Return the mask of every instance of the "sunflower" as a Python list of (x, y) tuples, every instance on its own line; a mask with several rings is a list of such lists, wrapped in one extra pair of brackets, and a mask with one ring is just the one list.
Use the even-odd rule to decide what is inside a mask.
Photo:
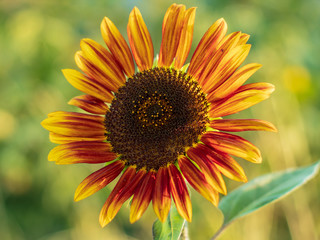
[(116, 184), (102, 208), (99, 221), (102, 226), (107, 225), (115, 216), (125, 201), (132, 197), (130, 209), (130, 223), (139, 220), (152, 200), (154, 212), (161, 221), (165, 220), (170, 209), (172, 198), (180, 215), (189, 222), (192, 217), (192, 207), (186, 182), (213, 204), (217, 206), (219, 201), (219, 194), (227, 194), (226, 186), (222, 175), (237, 181), (247, 181), (244, 171), (232, 156), (236, 156), (255, 163), (261, 163), (261, 156), (258, 148), (244, 138), (226, 132), (250, 131), (254, 130), (277, 131), (270, 122), (254, 119), (222, 119), (222, 117), (233, 114), (248, 108), (267, 98), (274, 91), (274, 86), (268, 83), (254, 83), (243, 85), (249, 77), (262, 66), (256, 63), (247, 64), (239, 68), (249, 53), (250, 46), (247, 42), (250, 36), (239, 31), (226, 35), (227, 25), (224, 19), (217, 20), (203, 36), (191, 58), (190, 64), (185, 64), (192, 42), (195, 14), (196, 8), (187, 9), (184, 5), (173, 4), (168, 9), (163, 20), (161, 45), (159, 55), (154, 58), (153, 44), (145, 23), (139, 10), (135, 7), (130, 14), (127, 29), (129, 45), (110, 19), (105, 17), (101, 24), (101, 32), (107, 48), (90, 39), (83, 39), (80, 44), (81, 50), (74, 55), (76, 63), (83, 73), (70, 69), (63, 70), (64, 75), (71, 85), (86, 94), (71, 99), (69, 103), (84, 110), (89, 113), (65, 112), (61, 111), (50, 113), (42, 123), (43, 127), (50, 131), (50, 140), (60, 145), (51, 150), (48, 159), (59, 164), (70, 164), (81, 163), (96, 164), (105, 163), (104, 167), (91, 174), (80, 183), (75, 193), (75, 202), (83, 199), (102, 189), (119, 176)]

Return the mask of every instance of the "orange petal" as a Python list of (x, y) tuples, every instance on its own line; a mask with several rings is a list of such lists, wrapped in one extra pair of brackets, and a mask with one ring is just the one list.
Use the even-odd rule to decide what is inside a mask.
[(241, 87), (231, 96), (216, 102), (211, 102), (209, 112), (209, 116), (213, 118), (220, 117), (236, 113), (246, 109), (268, 98), (274, 90), (274, 85), (267, 83), (256, 83), (252, 84), (248, 84)]
[(122, 161), (116, 161), (112, 163), (91, 174), (81, 182), (75, 192), (74, 200), (79, 201), (93, 194), (106, 186), (111, 182), (120, 174), (124, 167), (124, 162)]
[(212, 187), (208, 182), (203, 173), (189, 160), (185, 157), (181, 157), (178, 162), (180, 168), (183, 174), (183, 175), (193, 188), (197, 191), (204, 197), (217, 207), (219, 201), (217, 198), (218, 194)]
[(121, 177), (109, 196), (101, 210), (99, 218), (100, 225), (103, 227), (107, 225), (116, 215), (125, 201), (131, 197), (141, 180), (146, 174), (146, 170), (139, 170), (136, 174), (136, 168), (133, 166), (129, 166), (126, 170)]
[(191, 222), (192, 216), (192, 207), (191, 202), (186, 184), (181, 174), (174, 164), (172, 164), (168, 166), (168, 167), (170, 178), (170, 190), (177, 209), (177, 210), (182, 217), (188, 221)]
[[(196, 155), (201, 156), (204, 161), (206, 162), (210, 162), (216, 166), (222, 174), (229, 178), (233, 180), (238, 181), (246, 182), (247, 180), (246, 176), (242, 167), (231, 157), (227, 154), (223, 153), (211, 148), (209, 146), (202, 144), (198, 144), (196, 148), (194, 148), (194, 155)], [(187, 153), (190, 154), (190, 152)], [(203, 156), (204, 154), (205, 158)]]
[(48, 114), (48, 118), (42, 121), (41, 123), (44, 128), (50, 131), (61, 135), (77, 137), (95, 137), (104, 135), (105, 130), (104, 123), (104, 117), (79, 113), (58, 111)]
[(194, 22), (195, 18), (196, 8), (190, 8), (185, 12), (185, 16), (181, 33), (179, 44), (175, 58), (175, 62), (174, 66), (179, 69), (182, 68), (185, 62), (190, 51), (191, 46), (193, 37)]
[(152, 198), (153, 205), (154, 211), (158, 217), (161, 222), (164, 222), (166, 219), (170, 210), (171, 204), (170, 188), (169, 175), (168, 168), (164, 167), (160, 167), (158, 171), (156, 177), (153, 195)]
[(128, 23), (127, 30), (129, 41), (132, 52), (137, 65), (140, 71), (151, 69), (153, 64), (154, 54), (153, 46), (150, 34), (144, 22), (141, 14), (138, 8), (134, 7), (130, 14)]
[(207, 98), (209, 102), (215, 101), (223, 98), (227, 96), (235, 91), (247, 81), (262, 65), (257, 63), (253, 63), (244, 66), (238, 70), (220, 85), (216, 88), (209, 94), (208, 94)]
[(256, 163), (261, 163), (262, 159), (259, 149), (251, 143), (243, 138), (232, 134), (219, 132), (206, 132), (201, 138), (201, 142), (219, 151), (227, 153), (247, 160)]
[(91, 39), (81, 39), (80, 45), (83, 55), (92, 65), (95, 69), (103, 74), (109, 82), (111, 82), (114, 86), (119, 87), (124, 84), (126, 80), (121, 67), (110, 52), (100, 44)]
[(109, 18), (105, 17), (102, 22), (101, 25), (101, 32), (104, 40), (106, 44), (116, 60), (118, 61), (126, 75), (130, 78), (135, 72), (133, 58), (130, 50), (129, 47), (124, 38), (116, 27), (113, 23)]
[(81, 91), (97, 98), (105, 102), (111, 103), (112, 99), (113, 99), (113, 95), (107, 87), (103, 85), (99, 82), (93, 79), (91, 79), (85, 76), (81, 73), (75, 70), (71, 69), (63, 69), (62, 71), (65, 77), (72, 86)]
[(242, 33), (238, 32), (234, 32), (226, 36), (221, 40), (210, 58), (208, 58), (200, 75), (198, 81), (201, 86), (202, 86), (209, 81), (212, 81), (212, 77), (215, 73), (217, 67), (222, 60), (224, 56), (230, 52), (234, 47), (236, 47)]
[(162, 28), (162, 41), (159, 56), (158, 66), (170, 66), (175, 59), (175, 67), (179, 69), (183, 66), (190, 50), (193, 34), (193, 30), (195, 15), (195, 8), (191, 8), (186, 11), (184, 5), (174, 4), (170, 6), (165, 15)]
[(83, 163), (87, 163), (91, 164), (108, 162), (113, 160), (117, 158), (117, 155), (111, 151), (111, 147), (109, 143), (103, 142), (88, 142), (83, 141), (79, 142), (73, 142), (60, 145), (56, 147), (51, 150), (48, 156), (48, 161), (54, 161), (58, 164), (66, 164)]
[(241, 65), (247, 56), (250, 50), (251, 45), (242, 45), (235, 48), (234, 48), (223, 57), (214, 71), (214, 73), (208, 77), (202, 86), (204, 92), (208, 93), (212, 91), (222, 83), (233, 74), (236, 69)]
[(147, 208), (150, 202), (151, 201), (155, 183), (155, 172), (151, 170), (145, 176), (141, 183), (137, 188), (134, 194), (134, 196), (131, 203), (130, 214), (130, 222), (133, 223), (139, 219), (141, 219), (140, 218)]
[(198, 78), (204, 67), (207, 60), (212, 54), (216, 49), (217, 46), (226, 33), (227, 29), (227, 25), (225, 21), (222, 18), (218, 20), (209, 28), (200, 41), (191, 59), (190, 64), (188, 69), (188, 73), (196, 78)]
[(210, 122), (210, 127), (211, 127), (218, 130), (225, 131), (235, 132), (246, 131), (268, 131), (277, 132), (277, 130), (272, 123), (263, 120), (255, 119), (218, 119)]
[(202, 149), (201, 147), (202, 145), (198, 146), (199, 145), (199, 143), (196, 148), (192, 147), (189, 148), (187, 152), (188, 157), (197, 164), (200, 168), (209, 184), (217, 191), (225, 195), (227, 194), (227, 191), (225, 183), (222, 176), (214, 163), (207, 158), (209, 157), (205, 155), (206, 151), (200, 151), (197, 149)]
[(68, 104), (76, 106), (90, 113), (96, 114), (105, 115), (109, 108), (103, 101), (97, 98), (90, 95), (82, 95), (72, 98), (68, 103)]
[(177, 5), (178, 4), (172, 4), (168, 9), (164, 17), (162, 28), (162, 40), (159, 55), (158, 65), (161, 66), (167, 66), (167, 67), (171, 65), (176, 55), (176, 53), (179, 43), (181, 32), (183, 25), (185, 6), (181, 4)]
[(72, 142), (89, 141), (102, 142), (106, 139), (104, 135), (94, 136), (85, 137), (73, 136), (67, 136), (59, 134), (52, 132), (49, 133), (49, 138), (51, 142), (59, 144), (69, 143)]

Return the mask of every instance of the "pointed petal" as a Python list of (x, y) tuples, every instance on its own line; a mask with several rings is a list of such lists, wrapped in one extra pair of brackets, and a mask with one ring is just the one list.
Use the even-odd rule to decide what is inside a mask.
[(227, 54), (233, 49), (236, 47), (242, 33), (238, 32), (234, 32), (226, 36), (221, 40), (216, 48), (213, 52), (210, 58), (208, 58), (200, 75), (198, 81), (201, 86), (205, 84), (209, 81), (213, 81), (212, 77), (213, 77), (219, 64), (225, 56)]
[(168, 9), (164, 17), (162, 28), (162, 40), (159, 54), (159, 58), (158, 63), (160, 67), (165, 66), (167, 67), (171, 65), (175, 57), (176, 53), (179, 43), (182, 27), (183, 22), (184, 18), (185, 6), (181, 4), (177, 5), (178, 4), (172, 4)]
[(104, 135), (105, 129), (103, 122), (104, 122), (104, 118), (100, 116), (90, 115), (82, 113), (66, 112), (58, 111), (48, 114), (48, 118), (42, 121), (41, 124), (44, 128), (50, 131), (61, 135), (77, 137), (95, 137), (99, 136)]
[(215, 101), (226, 97), (234, 92), (246, 82), (262, 65), (257, 63), (253, 63), (244, 66), (238, 70), (229, 78), (216, 88), (209, 94), (208, 94), (207, 98), (209, 102)]
[(130, 50), (129, 47), (124, 38), (116, 27), (113, 23), (109, 18), (105, 17), (102, 22), (101, 25), (101, 32), (104, 40), (106, 44), (116, 60), (117, 60), (125, 73), (128, 77), (131, 77), (135, 72), (133, 58)]
[(91, 79), (87, 77), (81, 73), (75, 70), (71, 69), (63, 69), (62, 71), (65, 77), (72, 86), (81, 91), (97, 98), (105, 102), (111, 103), (112, 99), (113, 99), (113, 95), (107, 87), (103, 85), (99, 82), (93, 79)]
[(196, 8), (190, 8), (185, 12), (185, 16), (182, 29), (178, 48), (176, 53), (175, 60), (175, 67), (178, 69), (182, 68), (185, 63), (186, 60), (190, 51), (191, 46), (193, 37), (194, 22), (195, 18)]
[(160, 50), (159, 57), (158, 65), (167, 67), (171, 65), (174, 59), (175, 61), (175, 67), (179, 69), (183, 66), (190, 50), (191, 45), (193, 36), (193, 30), (195, 15), (195, 8), (191, 8), (186, 11), (184, 5), (173, 4), (169, 8), (166, 13), (164, 18), (162, 30), (162, 41)]
[(177, 210), (182, 217), (188, 221), (191, 222), (192, 216), (192, 209), (191, 202), (186, 184), (181, 174), (174, 164), (172, 164), (168, 166), (168, 167), (170, 179), (170, 190), (177, 209)]
[(274, 85), (267, 83), (255, 83), (251, 84), (248, 84), (241, 87), (231, 96), (216, 102), (211, 102), (209, 113), (209, 117), (215, 118), (216, 117), (220, 117), (233, 114), (239, 112), (248, 108), (268, 98), (274, 90)]
[(146, 175), (137, 189), (132, 200), (130, 211), (130, 222), (133, 223), (139, 219), (141, 219), (140, 218), (147, 208), (150, 202), (151, 201), (155, 183), (155, 172), (151, 170)]
[(154, 54), (153, 46), (150, 34), (147, 28), (140, 12), (138, 8), (134, 7), (130, 14), (128, 23), (127, 30), (129, 41), (133, 56), (140, 71), (151, 69), (153, 64)]
[(69, 143), (72, 142), (89, 141), (102, 142), (106, 139), (104, 135), (94, 136), (85, 137), (73, 136), (67, 136), (59, 134), (52, 132), (49, 133), (49, 138), (51, 142), (59, 144)]
[(90, 113), (96, 114), (105, 115), (109, 108), (103, 101), (97, 98), (90, 95), (82, 95), (72, 98), (68, 103), (68, 104), (76, 106)]
[(124, 162), (122, 161), (116, 161), (112, 163), (91, 174), (80, 183), (75, 192), (74, 200), (79, 201), (93, 194), (106, 186), (111, 182), (120, 174), (124, 167)]
[(181, 157), (178, 162), (180, 168), (183, 174), (183, 175), (193, 188), (197, 191), (204, 197), (217, 207), (218, 204), (217, 193), (208, 182), (203, 173), (189, 160), (185, 157)]
[(209, 28), (200, 41), (191, 59), (190, 64), (188, 69), (188, 73), (196, 78), (198, 78), (200, 74), (205, 66), (206, 61), (212, 54), (215, 50), (217, 46), (226, 33), (227, 29), (227, 25), (225, 21), (222, 18), (218, 20)]
[(211, 127), (218, 130), (225, 131), (235, 132), (246, 131), (268, 131), (277, 132), (277, 130), (273, 124), (269, 122), (263, 120), (255, 119), (218, 119), (210, 122), (210, 127)]
[(239, 40), (238, 45), (242, 45), (246, 44), (250, 37), (250, 35), (243, 33), (242, 33)]
[[(232, 180), (246, 182), (247, 180), (246, 176), (242, 167), (231, 157), (228, 154), (220, 152), (214, 149), (210, 148), (211, 147), (203, 144), (198, 144), (193, 150), (194, 155), (197, 156), (201, 156), (204, 162), (210, 162), (214, 164), (218, 168), (221, 173)], [(190, 150), (187, 155), (191, 155)]]
[(118, 83), (113, 82), (107, 75), (107, 74), (100, 69), (93, 63), (87, 59), (87, 58), (82, 51), (78, 51), (75, 55), (75, 61), (78, 67), (91, 79), (90, 82), (94, 81), (98, 83), (98, 84), (102, 86), (110, 92), (112, 91), (116, 93), (119, 87), (119, 86), (115, 85)]
[(250, 50), (251, 46), (252, 45), (242, 45), (235, 48), (234, 48), (223, 57), (214, 71), (214, 73), (208, 77), (202, 87), (204, 92), (209, 93), (212, 91), (222, 83), (233, 74), (236, 69), (241, 65), (247, 56)]
[(187, 156), (199, 166), (206, 179), (211, 186), (217, 191), (225, 195), (227, 194), (227, 191), (225, 183), (223, 178), (215, 164), (205, 155), (206, 151), (201, 151), (201, 146), (203, 145), (197, 144), (197, 147), (190, 147), (187, 152)]
[(153, 207), (156, 214), (161, 222), (164, 222), (166, 219), (170, 210), (171, 204), (170, 188), (170, 184), (168, 168), (166, 167), (160, 167), (158, 171), (156, 177), (153, 195), (152, 197)]
[(48, 161), (54, 161), (58, 164), (66, 164), (83, 163), (87, 163), (91, 164), (108, 162), (113, 160), (117, 158), (117, 155), (111, 151), (111, 147), (109, 143), (103, 142), (87, 142), (84, 141), (80, 142), (73, 142), (60, 145), (56, 147), (51, 150), (48, 156)]
[(201, 142), (221, 152), (224, 152), (244, 159), (254, 163), (261, 163), (262, 159), (259, 149), (251, 143), (243, 138), (232, 134), (219, 132), (206, 132), (201, 138)]
[(129, 166), (125, 171), (112, 191), (109, 196), (100, 212), (99, 221), (102, 227), (106, 226), (116, 215), (125, 201), (129, 199), (132, 195), (146, 173), (146, 170), (139, 170), (136, 174), (136, 168), (133, 166)]
[(80, 46), (84, 57), (91, 63), (94, 68), (105, 76), (108, 81), (118, 88), (125, 83), (126, 80), (121, 67), (118, 63), (114, 57), (108, 50), (98, 43), (91, 39), (81, 39)]

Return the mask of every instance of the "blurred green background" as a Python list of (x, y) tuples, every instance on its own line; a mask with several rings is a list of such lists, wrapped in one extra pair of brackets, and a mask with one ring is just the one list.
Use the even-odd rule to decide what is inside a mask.
[[(68, 239), (152, 239), (151, 227), (156, 215), (150, 206), (143, 218), (132, 226), (129, 222), (129, 208), (127, 202), (112, 222), (103, 229), (99, 226), (98, 219), (99, 212), (111, 188), (105, 189), (83, 201), (73, 203), (73, 194), (78, 184), (88, 175), (100, 167), (81, 165), (59, 166), (47, 161), (47, 154), (54, 145), (48, 140), (48, 132), (41, 127), (40, 123), (48, 113), (56, 110), (79, 111), (74, 107), (67, 105), (67, 101), (80, 93), (65, 80), (60, 70), (64, 68), (77, 68), (72, 57), (79, 48), (80, 39), (89, 37), (103, 44), (100, 32), (100, 23), (104, 16), (108, 16), (125, 36), (128, 16), (133, 7), (137, 6), (142, 13), (153, 39), (156, 53), (160, 49), (162, 20), (166, 9), (174, 2), (167, 0), (156, 1), (148, 0), (106, 0), (102, 1), (88, 0), (45, 1), (35, 0), (0, 0), (0, 211), (0, 239), (6, 240), (35, 239), (45, 240)], [(262, 165), (256, 165), (239, 160), (250, 179), (265, 173), (309, 164), (320, 158), (320, 132), (318, 122), (320, 118), (320, 66), (320, 0), (197, 0), (181, 1), (189, 7), (197, 6), (192, 52), (208, 27), (220, 17), (225, 17), (229, 27), (228, 33), (240, 30), (251, 35), (249, 42), (253, 45), (246, 63), (258, 62), (263, 64), (263, 68), (251, 78), (250, 82), (264, 81), (274, 83), (277, 91), (267, 100), (231, 118), (259, 118), (271, 121), (278, 127), (279, 133), (254, 132), (242, 134), (260, 148), (264, 159)], [(318, 176), (301, 189), (284, 199), (232, 224), (218, 239), (256, 240), (281, 239), (307, 240), (320, 239), (320, 185)], [(189, 224), (191, 239), (209, 239), (223, 220), (213, 206), (196, 192), (192, 192), (193, 212), (193, 222)], [(229, 191), (241, 184), (227, 180)]]

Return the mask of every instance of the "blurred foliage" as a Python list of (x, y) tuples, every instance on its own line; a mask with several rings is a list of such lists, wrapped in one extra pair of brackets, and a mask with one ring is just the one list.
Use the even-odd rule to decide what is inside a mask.
[[(72, 56), (79, 48), (80, 39), (89, 37), (103, 44), (100, 34), (100, 23), (104, 16), (108, 16), (125, 36), (129, 12), (135, 5), (140, 9), (153, 38), (155, 51), (159, 51), (161, 39), (161, 26), (164, 13), (173, 1), (119, 0), (94, 1), (90, 0), (43, 1), (37, 0), (0, 0), (0, 212), (0, 238), (5, 240), (36, 239), (46, 240), (67, 239), (150, 239), (152, 222), (156, 219), (151, 206), (139, 222), (131, 225), (128, 219), (128, 204), (124, 205), (113, 222), (102, 230), (98, 223), (98, 214), (112, 186), (79, 203), (73, 203), (73, 192), (83, 179), (98, 166), (58, 166), (46, 160), (49, 151), (54, 145), (48, 141), (48, 132), (41, 127), (40, 123), (48, 113), (56, 110), (79, 111), (73, 107), (66, 104), (68, 100), (80, 93), (67, 83), (59, 69), (76, 67)], [(264, 160), (263, 165), (255, 165), (239, 160), (246, 170), (249, 179), (270, 172), (291, 167), (306, 165), (317, 160), (320, 155), (320, 134), (318, 122), (320, 118), (320, 70), (319, 66), (320, 60), (320, 0), (225, 0), (195, 0), (181, 1), (189, 7), (198, 6), (192, 51), (208, 27), (218, 18), (224, 17), (229, 25), (229, 32), (241, 30), (251, 35), (252, 50), (246, 62), (258, 62), (263, 64), (263, 68), (251, 78), (250, 82), (263, 81), (274, 83), (276, 91), (271, 98), (235, 116), (241, 118), (259, 118), (271, 121), (278, 127), (280, 133), (249, 133), (241, 134), (256, 144), (261, 150)], [(257, 240), (278, 239), (320, 239), (320, 188), (319, 177), (286, 199), (233, 224), (219, 239)], [(193, 213), (193, 222), (189, 224), (191, 239), (208, 239), (222, 222), (221, 217), (212, 205), (196, 193), (192, 191)], [(241, 184), (227, 180), (229, 191)]]

